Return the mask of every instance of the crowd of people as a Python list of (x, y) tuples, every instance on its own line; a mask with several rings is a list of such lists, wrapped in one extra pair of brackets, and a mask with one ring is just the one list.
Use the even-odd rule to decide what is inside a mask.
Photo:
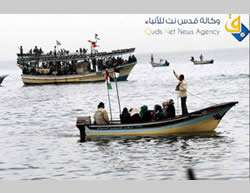
[[(36, 46), (32, 49), (31, 49), (26, 53), (24, 53), (23, 48), (21, 45), (19, 48), (20, 52), (19, 54), (21, 57), (25, 55), (27, 55), (32, 56), (30, 55), (39, 56), (43, 55), (52, 56), (68, 56), (70, 53), (70, 51), (63, 48), (59, 48), (56, 46), (54, 46), (53, 50), (51, 50), (47, 53), (43, 53), (45, 52), (41, 49), (43, 48), (39, 48)], [(85, 55), (87, 53), (87, 49), (83, 48), (79, 48), (74, 54), (81, 55)]]
[[(127, 107), (123, 108), (122, 114), (120, 116), (120, 120), (121, 124), (126, 124), (143, 123), (153, 121), (157, 121), (165, 119), (175, 118), (176, 115), (175, 110), (174, 103), (173, 99), (171, 99), (167, 101), (162, 103), (162, 106), (158, 104), (154, 106), (154, 110), (149, 110), (147, 105), (143, 105), (140, 109), (140, 111), (136, 108), (130, 108), (130, 110), (129, 111)], [(103, 102), (100, 102), (97, 107), (97, 109), (94, 115), (94, 118), (95, 124), (109, 124), (109, 119), (107, 111), (105, 110), (105, 106)]]
[(52, 61), (36, 63), (29, 63), (23, 64), (23, 74), (27, 74), (40, 75), (42, 74), (39, 69), (49, 69), (47, 75), (54, 74), (59, 75), (76, 74), (78, 73), (77, 68), (77, 67), (86, 69), (87, 72), (93, 72), (105, 70), (105, 69), (110, 68), (117, 67), (117, 66), (129, 63), (136, 61), (136, 57), (134, 55), (130, 56), (129, 56), (128, 60), (120, 57), (109, 57), (105, 59), (101, 58), (85, 59), (80, 61), (76, 60), (58, 61), (52, 62)]

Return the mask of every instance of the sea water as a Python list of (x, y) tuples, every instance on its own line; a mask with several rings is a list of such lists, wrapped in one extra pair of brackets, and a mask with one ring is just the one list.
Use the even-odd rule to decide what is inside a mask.
[[(139, 62), (134, 68), (129, 76), (128, 81), (118, 82), (118, 88), (121, 106), (129, 108), (134, 107), (139, 108), (146, 104), (151, 110), (155, 104), (160, 104), (169, 99), (174, 99), (177, 112), (181, 113), (180, 102), (177, 98), (175, 88), (178, 82), (172, 72), (183, 73), (188, 84), (188, 93), (187, 104), (189, 112), (223, 102), (236, 101), (240, 102), (225, 115), (214, 133), (206, 134), (178, 136), (117, 138), (92, 139), (82, 143), (79, 142), (79, 131), (76, 126), (76, 116), (93, 116), (99, 102), (103, 101), (109, 113), (109, 108), (106, 84), (100, 83), (24, 86), (21, 79), (21, 71), (16, 64), (16, 59), (0, 62), (0, 74), (9, 74), (0, 87), (0, 179), (5, 180), (75, 179), (93, 180), (98, 179), (104, 180), (117, 179), (155, 179), (166, 180), (187, 179), (186, 174), (187, 168), (193, 168), (197, 178), (202, 179), (231, 179), (235, 180), (242, 179), (249, 180), (249, 48), (243, 49), (210, 50), (182, 52), (154, 53), (155, 60), (166, 59), (170, 62), (170, 67), (153, 68), (150, 64), (150, 53), (144, 54), (135, 53)], [(110, 92), (112, 115), (113, 119), (119, 118), (119, 108), (116, 93), (115, 84), (111, 83), (113, 88)], [(197, 59), (202, 52), (204, 59), (214, 59), (214, 64), (204, 65), (195, 65), (189, 60), (192, 55)]]

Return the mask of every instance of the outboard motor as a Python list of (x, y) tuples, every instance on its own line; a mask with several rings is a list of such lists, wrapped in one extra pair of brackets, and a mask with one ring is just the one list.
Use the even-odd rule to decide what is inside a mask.
[(85, 131), (85, 126), (90, 125), (91, 123), (91, 117), (89, 116), (80, 116), (82, 117), (77, 117), (76, 126), (79, 128), (80, 132), (80, 141), (85, 141), (86, 134)]

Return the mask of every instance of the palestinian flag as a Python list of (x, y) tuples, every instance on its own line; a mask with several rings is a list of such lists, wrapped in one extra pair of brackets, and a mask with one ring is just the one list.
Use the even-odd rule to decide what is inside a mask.
[(57, 40), (56, 41), (57, 46), (62, 44)]
[(95, 38), (96, 40), (100, 40), (100, 37), (99, 39), (98, 34), (95, 34)]
[(112, 89), (111, 82), (110, 84), (110, 79), (108, 71), (106, 69), (106, 81), (107, 87), (108, 89)]
[(96, 45), (96, 42), (89, 40), (87, 41), (90, 43), (91, 43), (93, 48), (98, 47), (98, 45)]
[(120, 74), (118, 69), (114, 68), (114, 80), (117, 81), (117, 78), (119, 77), (119, 73)]

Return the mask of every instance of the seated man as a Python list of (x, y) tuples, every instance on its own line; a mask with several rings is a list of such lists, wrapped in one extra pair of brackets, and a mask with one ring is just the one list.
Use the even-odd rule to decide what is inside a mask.
[(96, 124), (109, 124), (109, 120), (107, 111), (104, 109), (105, 107), (103, 102), (100, 102), (94, 115), (94, 119)]

